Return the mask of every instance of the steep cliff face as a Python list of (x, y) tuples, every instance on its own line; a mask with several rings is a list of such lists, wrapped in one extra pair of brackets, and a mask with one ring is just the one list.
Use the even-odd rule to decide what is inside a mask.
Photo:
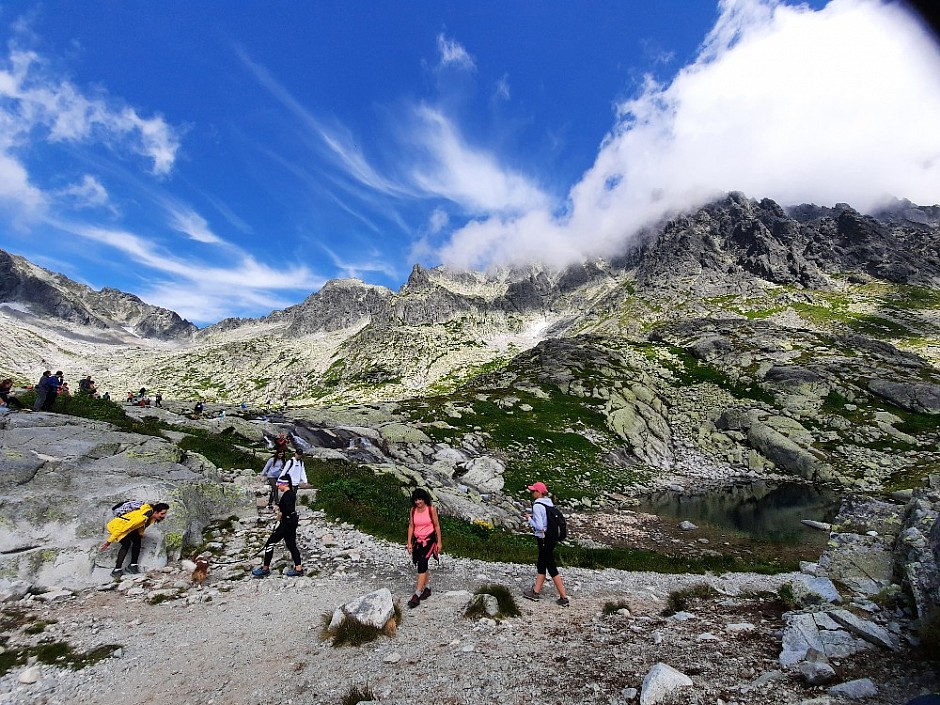
[(280, 319), (288, 322), (288, 331), (290, 335), (301, 335), (318, 332), (327, 332), (356, 327), (387, 310), (388, 301), (392, 295), (391, 291), (385, 287), (370, 285), (355, 279), (340, 279), (330, 281), (300, 304), (273, 315), (271, 319)]
[(105, 330), (119, 330), (131, 328), (137, 336), (163, 339), (178, 339), (188, 337), (196, 330), (195, 326), (169, 310), (147, 304), (136, 296), (108, 288), (97, 291), (36, 266), (23, 258), (0, 250), (0, 301), (15, 306), (26, 315), (47, 316), (60, 321)]

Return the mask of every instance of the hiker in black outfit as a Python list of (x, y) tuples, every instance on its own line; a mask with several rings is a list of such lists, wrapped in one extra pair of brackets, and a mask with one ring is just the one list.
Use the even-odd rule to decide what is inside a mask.
[(42, 406), (42, 411), (51, 411), (54, 405), (58, 395), (60, 386), (64, 383), (64, 375), (62, 371), (57, 371), (55, 375), (51, 375), (45, 378), (44, 385), (45, 383), (46, 392)]
[(294, 566), (285, 571), (285, 575), (291, 577), (302, 576), (304, 572), (299, 551), (296, 542), (296, 534), (298, 523), (298, 516), (296, 510), (296, 492), (287, 475), (277, 479), (277, 489), (282, 492), (277, 508), (279, 523), (269, 538), (265, 546), (262, 566), (254, 569), (251, 574), (258, 579), (270, 575), (270, 567), (273, 557), (275, 547), (283, 540), (291, 555)]

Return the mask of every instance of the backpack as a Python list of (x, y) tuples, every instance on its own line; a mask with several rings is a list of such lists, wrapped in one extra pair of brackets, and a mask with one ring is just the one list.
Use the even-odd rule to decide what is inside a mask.
[(133, 500), (119, 502), (111, 507), (114, 516), (117, 517), (138, 509), (144, 505), (145, 501)]
[(547, 524), (545, 534), (545, 538), (549, 541), (560, 542), (566, 540), (568, 534), (566, 519), (560, 510), (555, 506), (544, 503), (536, 502), (540, 504), (544, 507), (546, 514), (546, 520)]

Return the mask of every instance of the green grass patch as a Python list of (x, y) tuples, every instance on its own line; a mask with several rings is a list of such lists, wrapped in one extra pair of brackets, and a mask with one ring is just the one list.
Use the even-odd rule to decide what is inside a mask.
[(233, 434), (211, 434), (197, 430), (194, 434), (192, 429), (185, 429), (188, 435), (179, 441), (178, 446), (182, 450), (198, 452), (219, 468), (250, 468), (259, 472), (264, 465), (264, 461), (239, 446)]
[[(347, 522), (368, 533), (402, 545), (405, 541), (410, 509), (410, 488), (404, 488), (390, 475), (374, 474), (368, 469), (344, 461), (311, 459), (306, 465), (309, 482), (318, 489), (314, 506), (333, 518)], [(677, 557), (648, 551), (622, 548), (590, 548), (567, 543), (556, 549), (559, 565), (600, 569), (606, 568), (667, 573), (691, 573), (747, 571), (769, 574), (793, 570), (798, 567), (794, 561), (775, 559), (742, 559), (731, 556), (711, 556), (700, 558)], [(535, 562), (537, 551), (535, 540), (528, 534), (518, 533), (476, 522), (471, 522), (441, 514), (440, 518), (442, 537), (446, 552), (451, 555), (482, 560), (530, 564)]]
[(677, 386), (691, 386), (699, 384), (711, 384), (727, 391), (737, 398), (746, 398), (774, 405), (774, 397), (757, 385), (746, 385), (735, 382), (719, 370), (704, 361), (698, 359), (686, 349), (672, 345), (658, 345), (650, 343), (636, 346), (645, 352), (648, 358), (657, 362), (672, 372)]
[(26, 664), (31, 657), (40, 663), (53, 665), (74, 670), (78, 670), (112, 656), (122, 646), (114, 644), (103, 645), (86, 652), (76, 652), (67, 642), (48, 642), (37, 645), (18, 648), (6, 648), (0, 655), (0, 675), (4, 675), (14, 668)]
[(332, 614), (327, 613), (322, 616), (323, 629), (321, 634), (322, 640), (332, 640), (331, 645), (335, 648), (346, 646), (357, 646), (374, 641), (383, 635), (391, 637), (395, 635), (402, 618), (400, 606), (396, 602), (392, 616), (382, 628), (362, 624), (352, 619), (345, 618), (339, 625), (331, 630), (329, 626), (332, 620)]
[(54, 620), (47, 621), (41, 620), (37, 620), (24, 628), (24, 633), (33, 635), (42, 633), (46, 628), (48, 626), (57, 622)]
[(466, 619), (477, 619), (488, 616), (483, 606), (482, 600), (476, 598), (483, 595), (490, 595), (497, 599), (498, 613), (492, 617), (496, 619), (504, 619), (514, 617), (518, 617), (521, 613), (510, 589), (505, 586), (497, 584), (486, 584), (481, 586), (474, 591), (475, 599), (469, 604), (464, 613)]
[(704, 583), (700, 583), (670, 593), (667, 600), (667, 605), (662, 612), (662, 616), (670, 616), (678, 612), (687, 610), (694, 601), (701, 601), (717, 597), (720, 593), (712, 587)]
[[(76, 394), (72, 395), (59, 395), (54, 404), (52, 412), (110, 423), (124, 431), (159, 437), (163, 437), (163, 427), (153, 417), (139, 421), (128, 416), (118, 403), (99, 398), (95, 398), (85, 394)], [(23, 405), (31, 408), (35, 401), (35, 390), (29, 390), (20, 397)]]

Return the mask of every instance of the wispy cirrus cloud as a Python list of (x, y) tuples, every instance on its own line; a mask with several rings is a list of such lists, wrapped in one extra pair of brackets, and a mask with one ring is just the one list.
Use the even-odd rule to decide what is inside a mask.
[(55, 192), (55, 196), (73, 200), (76, 208), (108, 208), (115, 212), (110, 202), (108, 191), (95, 175), (84, 174), (81, 180)]
[(600, 146), (594, 164), (570, 190), (566, 204), (555, 207), (565, 215), (557, 217), (544, 207), (511, 218), (499, 213), (473, 222), (455, 232), (437, 254), (448, 264), (466, 267), (539, 261), (560, 265), (618, 253), (639, 229), (670, 214), (693, 208), (723, 192), (738, 189), (753, 197), (770, 197), (784, 204), (847, 202), (864, 211), (895, 196), (927, 204), (940, 202), (940, 52), (933, 38), (901, 4), (876, 0), (834, 0), (821, 10), (769, 0), (721, 0), (719, 18), (695, 60), (664, 85), (649, 78), (637, 96), (618, 105), (615, 125)]
[(294, 115), (309, 131), (316, 139), (320, 147), (325, 147), (327, 152), (349, 177), (375, 191), (392, 195), (408, 195), (403, 185), (384, 175), (374, 168), (356, 145), (356, 141), (349, 131), (341, 125), (328, 126), (297, 100), (290, 91), (272, 76), (266, 67), (253, 61), (242, 48), (235, 46), (235, 53), (257, 82)]
[(437, 37), (437, 43), (441, 66), (450, 67), (455, 67), (465, 71), (473, 71), (477, 68), (474, 59), (462, 44), (455, 40), (447, 38), (442, 32)]
[(155, 273), (154, 281), (140, 295), (149, 302), (169, 308), (195, 322), (211, 322), (235, 310), (261, 306), (273, 308), (289, 304), (292, 299), (278, 296), (277, 292), (311, 291), (323, 285), (324, 279), (313, 274), (305, 265), (284, 265), (270, 266), (243, 252), (230, 259), (232, 264), (225, 266), (213, 265), (176, 255), (147, 238), (125, 229), (105, 228), (67, 220), (55, 220), (50, 223), (62, 231), (108, 247), (129, 258), (136, 266), (145, 267)]
[[(351, 131), (341, 125), (328, 126), (303, 105), (262, 66), (254, 62), (239, 48), (238, 55), (257, 81), (305, 125), (330, 155), (345, 177), (368, 190), (352, 194), (367, 201), (377, 193), (399, 200), (446, 199), (468, 214), (517, 213), (548, 205), (548, 198), (531, 178), (502, 164), (496, 154), (468, 143), (454, 120), (438, 108), (423, 104), (415, 105), (400, 115), (398, 131), (390, 137), (397, 174), (387, 174), (375, 166), (357, 145), (358, 141)], [(451, 62), (457, 62), (462, 53), (458, 44), (445, 40), (441, 46)], [(281, 157), (276, 158), (297, 174), (299, 167), (291, 166)]]
[(528, 177), (503, 165), (496, 154), (469, 145), (460, 133), (455, 123), (439, 109), (423, 105), (414, 110), (415, 121), (407, 138), (413, 140), (415, 159), (407, 169), (411, 181), (427, 195), (449, 200), (459, 205), (468, 213), (516, 213), (549, 206), (549, 200), (539, 187)]

